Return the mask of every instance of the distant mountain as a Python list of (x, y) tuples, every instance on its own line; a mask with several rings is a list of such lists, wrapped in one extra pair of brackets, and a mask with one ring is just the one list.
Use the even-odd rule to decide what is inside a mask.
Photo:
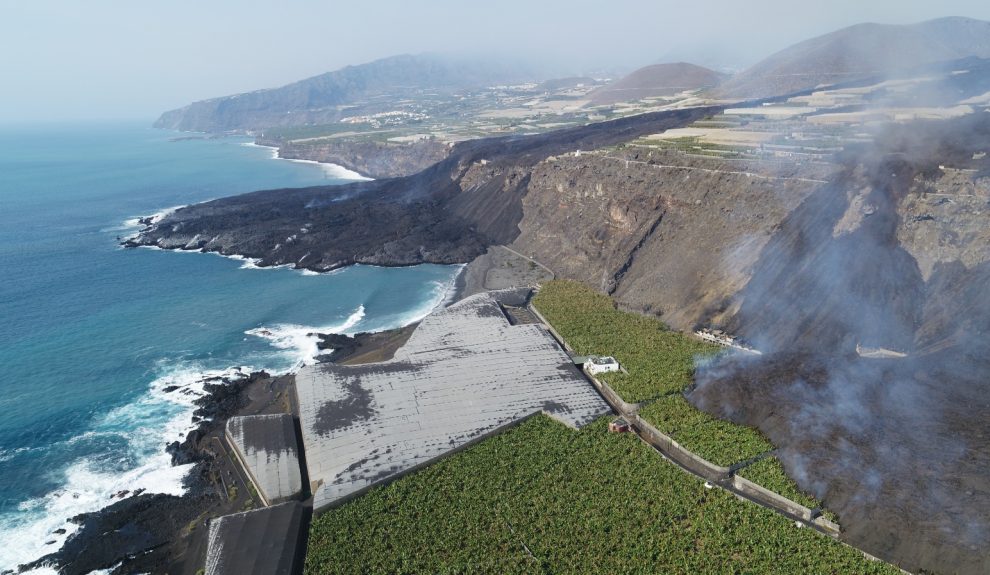
[(867, 23), (852, 26), (793, 45), (767, 58), (723, 83), (714, 93), (722, 97), (741, 98), (763, 97), (786, 94), (822, 85), (858, 79), (927, 63), (960, 59), (973, 56), (984, 58), (990, 57), (990, 22), (958, 17), (948, 17), (910, 25), (887, 25)]
[(280, 87), (195, 102), (182, 108), (164, 113), (155, 123), (156, 127), (189, 131), (220, 132), (236, 130), (255, 130), (278, 126), (329, 123), (340, 119), (342, 106), (365, 102), (377, 96), (389, 95), (392, 101), (424, 91), (449, 92), (461, 89), (531, 80), (531, 76), (515, 67), (486, 61), (462, 60), (433, 55), (399, 55), (360, 65), (350, 66)]
[(670, 95), (685, 91), (714, 87), (723, 79), (723, 75), (709, 69), (688, 63), (681, 62), (651, 65), (641, 68), (610, 84), (597, 89), (591, 93), (591, 105), (603, 105), (626, 101), (638, 100), (644, 98)]

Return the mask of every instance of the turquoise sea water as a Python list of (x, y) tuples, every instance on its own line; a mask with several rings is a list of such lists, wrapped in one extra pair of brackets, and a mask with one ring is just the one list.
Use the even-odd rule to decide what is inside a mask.
[(316, 343), (305, 335), (314, 330), (357, 332), (398, 326), (419, 318), (443, 301), (459, 268), (445, 265), (392, 269), (358, 266), (319, 276), (288, 269), (253, 269), (247, 263), (213, 255), (119, 248), (117, 237), (134, 233), (127, 220), (175, 206), (258, 189), (339, 182), (319, 166), (271, 159), (270, 150), (246, 145), (246, 139), (169, 141), (178, 134), (133, 125), (3, 129), (0, 133), (0, 537), (0, 572), (55, 550), (67, 536), (54, 534), (70, 516), (109, 505), (111, 495), (123, 489), (179, 493), (185, 468), (170, 468), (163, 445), (184, 435), (190, 425), (191, 401), (203, 375), (238, 368), (283, 371), (312, 360)]

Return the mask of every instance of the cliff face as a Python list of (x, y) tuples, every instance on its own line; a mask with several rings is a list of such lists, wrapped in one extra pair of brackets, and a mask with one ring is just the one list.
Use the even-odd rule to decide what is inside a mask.
[(467, 262), (484, 252), (486, 246), (511, 243), (519, 234), (518, 224), (523, 217), (522, 199), (526, 197), (533, 167), (549, 156), (576, 150), (612, 146), (644, 135), (687, 124), (721, 110), (713, 107), (655, 113), (532, 136), (518, 136), (472, 140), (456, 145), (445, 160), (412, 176), (337, 186), (262, 191), (183, 208), (150, 226), (126, 245), (150, 245), (170, 249), (203, 250), (258, 258), (262, 265), (291, 265), (323, 271), (355, 263), (390, 265)]
[(790, 163), (724, 161), (667, 151), (630, 148), (551, 158), (537, 166), (532, 175), (514, 248), (552, 266), (561, 276), (579, 279), (614, 296), (622, 305), (633, 310), (662, 316), (669, 325), (688, 330), (706, 315), (707, 310), (742, 287), (748, 279), (749, 268), (782, 219), (812, 191), (820, 187), (836, 168), (825, 163), (800, 167)]
[(375, 179), (400, 177), (415, 174), (445, 159), (450, 152), (451, 146), (434, 139), (427, 139), (406, 143), (398, 143), (369, 141), (333, 140), (324, 139), (312, 141), (259, 142), (279, 147), (279, 157), (289, 159), (302, 159), (335, 164)]

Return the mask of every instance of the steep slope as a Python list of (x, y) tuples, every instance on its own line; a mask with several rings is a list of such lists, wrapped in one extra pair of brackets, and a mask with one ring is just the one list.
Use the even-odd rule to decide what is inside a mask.
[(526, 77), (524, 72), (485, 61), (458, 60), (434, 55), (401, 55), (378, 60), (365, 64), (347, 67), (280, 87), (195, 102), (182, 108), (166, 112), (155, 122), (155, 127), (189, 131), (220, 132), (235, 130), (254, 130), (276, 126), (328, 123), (341, 119), (341, 106), (387, 94), (391, 102), (426, 89), (440, 92), (518, 80)]
[(605, 105), (625, 101), (631, 101), (651, 97), (666, 96), (689, 90), (694, 90), (714, 87), (724, 78), (721, 74), (712, 70), (689, 63), (680, 62), (651, 65), (638, 69), (613, 83), (594, 90), (590, 95), (592, 105)]
[(730, 79), (717, 88), (715, 95), (730, 98), (749, 98), (791, 93), (825, 84), (831, 84), (885, 74), (927, 63), (959, 59), (973, 56), (983, 58), (990, 57), (990, 22), (956, 17), (933, 20), (913, 25), (887, 25), (867, 23), (849, 27), (793, 45), (769, 57)]
[[(990, 565), (985, 545), (990, 523), (990, 438), (987, 434), (990, 355), (990, 313), (987, 309), (990, 244), (978, 235), (987, 225), (986, 207), (990, 196), (990, 164), (982, 153), (990, 144), (990, 114), (980, 113), (952, 121), (896, 126), (878, 135), (875, 145), (853, 150), (842, 160), (843, 173), (810, 195), (783, 220), (753, 266), (752, 278), (731, 301), (738, 309), (727, 328), (756, 344), (764, 353), (758, 357), (736, 357), (701, 369), (690, 399), (699, 406), (724, 418), (759, 427), (781, 449), (779, 458), (800, 483), (839, 514), (846, 539), (879, 556), (897, 558), (902, 566), (914, 572), (987, 573)], [(933, 226), (952, 212), (937, 205), (961, 203), (975, 196), (981, 223), (956, 221), (953, 237), (925, 243), (914, 237), (902, 245), (904, 227)], [(960, 239), (978, 258), (936, 262), (926, 278), (918, 264), (921, 255), (951, 258)], [(860, 346), (900, 351), (902, 356), (878, 357), (860, 354)], [(921, 219), (906, 210), (920, 201), (931, 209)], [(939, 168), (947, 163), (961, 170)]]
[(260, 259), (262, 265), (293, 264), (297, 267), (324, 271), (355, 263), (399, 265), (466, 262), (483, 253), (488, 245), (510, 243), (516, 238), (533, 167), (548, 157), (578, 150), (612, 146), (651, 133), (682, 126), (720, 111), (718, 106), (652, 113), (531, 136), (514, 136), (473, 140), (457, 144), (445, 160), (412, 176), (337, 186), (261, 191), (183, 208), (150, 226), (127, 244), (237, 254)]

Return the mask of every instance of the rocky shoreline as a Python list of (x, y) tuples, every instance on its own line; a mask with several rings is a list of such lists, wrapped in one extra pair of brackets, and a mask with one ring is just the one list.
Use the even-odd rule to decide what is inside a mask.
[[(196, 399), (192, 420), (195, 425), (183, 441), (174, 441), (164, 446), (174, 466), (194, 464), (184, 481), (185, 493), (180, 496), (123, 491), (114, 495), (117, 500), (101, 510), (76, 516), (68, 520), (80, 527), (59, 550), (13, 570), (3, 571), (0, 575), (10, 575), (42, 567), (55, 567), (64, 575), (84, 575), (95, 570), (105, 570), (112, 575), (144, 572), (177, 575), (194, 575), (201, 570), (205, 559), (207, 526), (211, 519), (261, 506), (226, 452), (223, 436), (227, 420), (234, 416), (273, 413), (294, 413), (293, 373), (275, 377), (263, 370), (237, 377), (211, 377), (203, 380), (205, 394)], [(334, 350), (319, 357), (322, 362), (362, 363), (387, 360), (410, 336), (418, 324), (412, 324), (398, 329), (353, 335), (318, 334), (320, 350)]]
[(411, 176), (332, 186), (261, 191), (182, 208), (146, 226), (137, 235), (122, 242), (125, 247), (151, 246), (167, 249), (203, 251), (258, 259), (258, 266), (289, 265), (322, 273), (356, 263), (389, 266), (466, 263), (483, 254), (490, 245), (509, 244), (518, 237), (524, 202), (534, 166), (548, 157), (616, 145), (646, 135), (685, 125), (718, 112), (722, 107), (702, 107), (652, 113), (530, 136), (485, 138), (458, 143), (444, 160)]
[(151, 573), (194, 574), (202, 567), (207, 521), (211, 518), (242, 510), (252, 505), (250, 488), (231, 489), (233, 474), (223, 448), (215, 441), (222, 435), (227, 419), (235, 415), (279, 410), (289, 407), (286, 393), (293, 380), (293, 375), (274, 377), (263, 370), (238, 377), (213, 377), (204, 381), (205, 394), (194, 401), (197, 407), (191, 418), (196, 425), (182, 442), (173, 442), (165, 447), (175, 465), (195, 464), (183, 482), (187, 492), (181, 496), (124, 491), (115, 495), (119, 500), (98, 511), (73, 517), (70, 522), (81, 526), (59, 550), (6, 573), (15, 573), (52, 565), (65, 575), (82, 575), (97, 570), (105, 570), (114, 575), (143, 572)]

